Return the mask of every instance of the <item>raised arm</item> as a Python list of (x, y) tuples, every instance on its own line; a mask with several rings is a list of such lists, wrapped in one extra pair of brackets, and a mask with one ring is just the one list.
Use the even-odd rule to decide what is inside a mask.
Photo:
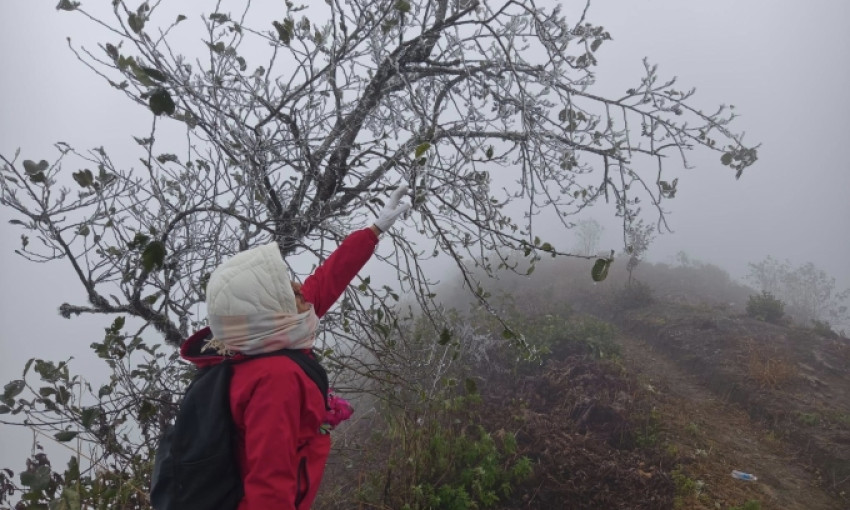
[(367, 228), (351, 233), (343, 242), (313, 274), (306, 279), (300, 291), (305, 301), (312, 304), (318, 317), (322, 317), (336, 301), (357, 274), (371, 257), (378, 242), (378, 235), (389, 229), (392, 224), (410, 208), (409, 204), (399, 202), (407, 191), (407, 185), (401, 185), (392, 194), (389, 201), (379, 215), (374, 224)]

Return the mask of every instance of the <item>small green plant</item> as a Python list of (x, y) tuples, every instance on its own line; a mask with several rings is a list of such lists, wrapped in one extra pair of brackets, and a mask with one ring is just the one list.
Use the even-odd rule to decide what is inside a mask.
[(420, 457), (413, 461), (419, 474), (419, 483), (413, 486), (410, 500), (405, 507), (411, 510), (437, 508), (449, 510), (465, 510), (489, 508), (494, 505), (502, 498), (509, 496), (515, 484), (532, 475), (531, 461), (525, 457), (515, 458), (512, 462), (507, 459), (509, 452), (516, 453), (516, 442), (512, 435), (505, 436), (499, 445), (493, 436), (479, 426), (458, 435), (448, 429), (438, 428)]
[(817, 414), (811, 413), (805, 413), (799, 412), (797, 416), (798, 421), (805, 425), (810, 426), (814, 426), (820, 424), (820, 419)]
[(477, 423), (481, 421), (481, 396), (467, 387), (466, 394), (461, 391), (459, 385), (446, 383), (443, 391), (408, 408), (387, 407), (384, 412), (389, 426), (383, 437), (389, 440), (389, 454), (385, 461), (386, 469), (373, 471), (360, 486), (355, 499), (369, 507), (396, 508), (404, 510), (485, 510), (508, 498), (520, 483), (533, 475), (532, 461), (520, 453), (516, 438), (513, 434), (503, 430), (493, 434)]
[(761, 506), (759, 501), (754, 500), (749, 500), (740, 506), (730, 507), (729, 510), (761, 510)]
[(685, 427), (685, 431), (689, 434), (694, 436), (698, 435), (699, 431), (699, 427), (696, 423), (692, 422), (689, 422)]
[(746, 309), (747, 315), (756, 319), (772, 323), (778, 323), (784, 314), (784, 303), (778, 299), (771, 293), (763, 290), (760, 295), (750, 295)]
[(643, 423), (638, 427), (635, 438), (635, 444), (639, 447), (643, 448), (653, 446), (657, 444), (660, 438), (661, 430), (661, 417), (659, 412), (655, 409), (653, 409)]
[(676, 509), (684, 509), (697, 493), (697, 483), (679, 468), (675, 468), (671, 473), (671, 476), (674, 483), (675, 490), (674, 507)]

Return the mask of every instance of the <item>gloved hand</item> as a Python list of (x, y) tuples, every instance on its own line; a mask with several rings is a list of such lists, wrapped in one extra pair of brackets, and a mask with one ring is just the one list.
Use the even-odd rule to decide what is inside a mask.
[(407, 193), (409, 187), (405, 184), (401, 184), (391, 195), (389, 201), (380, 212), (373, 225), (378, 228), (381, 232), (386, 232), (398, 218), (406, 213), (411, 207), (409, 203), (399, 203), (401, 198)]

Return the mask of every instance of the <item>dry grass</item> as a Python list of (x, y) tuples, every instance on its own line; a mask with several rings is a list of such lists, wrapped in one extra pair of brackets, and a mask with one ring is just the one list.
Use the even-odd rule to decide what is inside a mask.
[(765, 347), (750, 341), (747, 347), (747, 363), (748, 377), (755, 382), (762, 388), (779, 389), (794, 381), (798, 376), (798, 370), (794, 364), (776, 353), (769, 353)]

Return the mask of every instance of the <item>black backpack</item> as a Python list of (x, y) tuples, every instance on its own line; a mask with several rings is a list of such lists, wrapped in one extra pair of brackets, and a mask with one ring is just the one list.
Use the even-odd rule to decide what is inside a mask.
[(151, 504), (154, 510), (225, 510), (236, 509), (243, 496), (243, 489), (234, 447), (235, 435), (230, 409), (229, 399), (232, 364), (268, 356), (286, 356), (295, 361), (317, 385), (325, 398), (326, 409), (329, 383), (326, 372), (314, 357), (301, 351), (284, 349), (270, 353), (233, 360), (200, 369), (186, 390), (173, 426), (169, 426), (159, 441), (154, 465), (150, 494)]

